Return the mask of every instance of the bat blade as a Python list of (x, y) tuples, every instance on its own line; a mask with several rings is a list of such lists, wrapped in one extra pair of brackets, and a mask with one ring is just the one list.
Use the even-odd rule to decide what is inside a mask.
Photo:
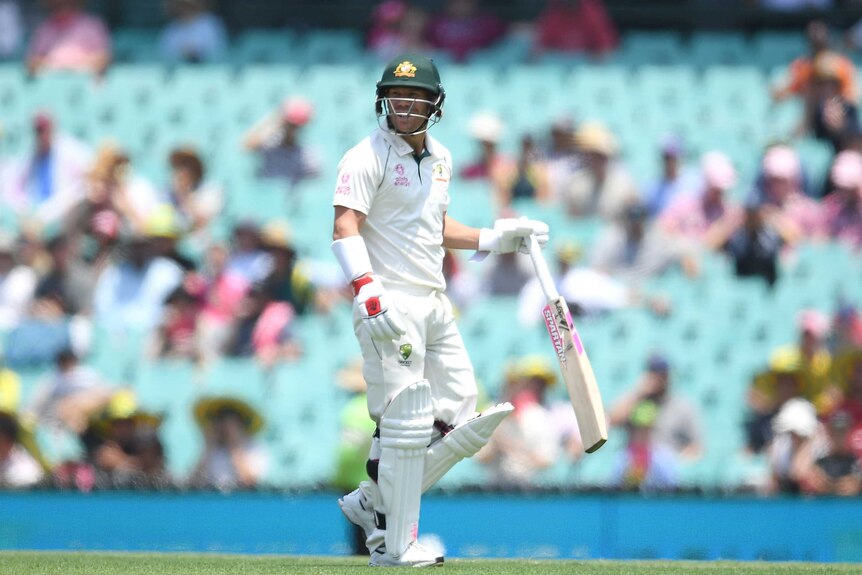
[(601, 395), (589, 360), (579, 335), (571, 319), (567, 304), (563, 297), (557, 297), (544, 307), (543, 316), (554, 348), (558, 358), (563, 378), (574, 410), (585, 451), (591, 453), (599, 449), (607, 440), (606, 420)]

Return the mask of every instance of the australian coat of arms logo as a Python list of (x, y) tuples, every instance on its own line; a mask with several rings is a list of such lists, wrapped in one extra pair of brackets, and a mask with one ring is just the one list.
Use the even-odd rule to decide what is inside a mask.
[(394, 71), (394, 75), (397, 77), (404, 77), (411, 78), (415, 77), (417, 69), (410, 61), (405, 60), (405, 61), (397, 65)]

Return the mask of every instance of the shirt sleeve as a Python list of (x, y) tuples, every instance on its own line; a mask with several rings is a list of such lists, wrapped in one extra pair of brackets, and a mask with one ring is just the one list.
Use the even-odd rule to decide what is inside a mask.
[(376, 158), (365, 158), (359, 149), (355, 148), (346, 154), (340, 163), (333, 202), (333, 206), (341, 206), (353, 209), (367, 215), (373, 202), (380, 178)]

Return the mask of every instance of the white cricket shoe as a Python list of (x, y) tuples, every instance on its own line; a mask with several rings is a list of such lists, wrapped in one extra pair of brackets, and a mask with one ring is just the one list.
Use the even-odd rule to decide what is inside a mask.
[(374, 508), (360, 487), (348, 494), (342, 497), (338, 501), (339, 505), (346, 518), (352, 523), (360, 527), (364, 530), (366, 537), (370, 537), (376, 528)]
[(443, 564), (444, 557), (428, 550), (415, 541), (412, 541), (408, 546), (406, 550), (397, 558), (388, 553), (383, 545), (372, 551), (369, 565), (373, 567), (429, 567)]

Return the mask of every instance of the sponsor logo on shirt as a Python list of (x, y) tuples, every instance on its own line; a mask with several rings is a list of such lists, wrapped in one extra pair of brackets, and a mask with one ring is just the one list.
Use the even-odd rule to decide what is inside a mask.
[(393, 168), (397, 175), (394, 180), (393, 184), (396, 186), (410, 186), (410, 180), (404, 175), (405, 171), (403, 165), (399, 163)]
[(340, 176), (340, 183), (336, 189), (336, 195), (349, 195), (351, 192), (350, 180), (351, 178), (350, 174), (345, 173)]
[(443, 163), (438, 163), (433, 166), (432, 171), (432, 176), (434, 181), (441, 182), (448, 182), (450, 178), (448, 171)]

